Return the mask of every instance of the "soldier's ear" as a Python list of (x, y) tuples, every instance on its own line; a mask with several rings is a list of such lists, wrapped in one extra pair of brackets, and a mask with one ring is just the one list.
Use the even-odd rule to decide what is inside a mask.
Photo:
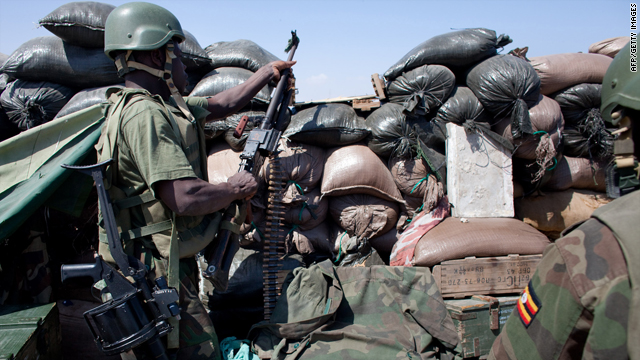
[(165, 52), (164, 47), (160, 49), (156, 49), (148, 51), (149, 55), (149, 59), (153, 63), (148, 65), (152, 65), (157, 68), (163, 69), (165, 64), (165, 56), (166, 56)]

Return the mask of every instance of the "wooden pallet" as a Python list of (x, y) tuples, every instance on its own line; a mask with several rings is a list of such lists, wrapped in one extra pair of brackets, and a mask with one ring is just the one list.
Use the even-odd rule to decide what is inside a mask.
[(378, 73), (376, 73), (371, 75), (371, 79), (372, 83), (375, 93), (379, 100), (383, 100), (386, 99), (385, 88), (384, 84)]
[(435, 280), (444, 298), (460, 298), (478, 294), (485, 295), (519, 293), (526, 287), (543, 255), (507, 255), (509, 256), (480, 258), (470, 257), (463, 259), (445, 261), (433, 267), (432, 272)]

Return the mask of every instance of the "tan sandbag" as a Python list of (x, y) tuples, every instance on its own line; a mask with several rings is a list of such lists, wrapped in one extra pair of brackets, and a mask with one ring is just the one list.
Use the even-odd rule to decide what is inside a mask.
[(323, 196), (338, 196), (352, 194), (367, 194), (392, 201), (403, 202), (402, 196), (389, 170), (380, 158), (370, 149), (366, 146), (360, 145), (349, 145), (328, 150), (322, 179), (321, 190)]
[(564, 156), (558, 161), (557, 167), (552, 172), (551, 177), (544, 187), (549, 190), (559, 191), (571, 188), (578, 189), (587, 189), (599, 192), (606, 192), (605, 175), (606, 164), (601, 161), (594, 161), (584, 158), (575, 158)]
[(286, 223), (297, 225), (301, 231), (310, 230), (318, 226), (326, 220), (329, 207), (329, 199), (321, 197), (320, 187), (315, 189), (303, 195), (298, 196), (295, 201), (288, 205), (284, 217)]
[(329, 208), (330, 214), (332, 218), (340, 227), (348, 232), (349, 236), (371, 239), (386, 233), (396, 226), (399, 212), (399, 206), (396, 202), (384, 200), (374, 196), (365, 194), (353, 194), (334, 197), (330, 197)]
[(389, 165), (391, 173), (399, 190), (401, 191), (403, 195), (408, 195), (414, 197), (423, 198), (427, 187), (427, 177), (430, 172), (427, 166), (422, 158), (416, 159), (412, 159), (392, 158)]
[(233, 150), (229, 144), (220, 141), (213, 144), (209, 150), (207, 159), (208, 169), (207, 168), (209, 182), (213, 185), (227, 182), (228, 178), (238, 172), (240, 161), (240, 156), (241, 152)]
[(541, 140), (546, 140), (545, 132), (553, 145), (553, 151), (551, 157), (555, 156), (561, 142), (561, 134), (564, 128), (564, 122), (560, 106), (556, 101), (546, 96), (542, 96), (537, 104), (529, 109), (529, 113), (534, 133), (541, 132), (534, 135), (524, 134), (521, 138), (514, 140), (511, 131), (511, 118), (505, 118), (493, 125), (492, 130), (513, 143), (516, 149), (513, 155), (514, 157), (532, 160), (537, 159), (536, 149), (541, 146)]
[(583, 83), (602, 83), (603, 77), (612, 61), (611, 57), (602, 54), (580, 53), (563, 53), (544, 56), (534, 57), (530, 58), (530, 62), (536, 71), (541, 81), (540, 93), (544, 95), (548, 95), (571, 86)]
[(588, 49), (588, 53), (595, 53), (605, 55), (614, 58), (619, 51), (630, 41), (630, 36), (623, 36), (617, 37), (610, 38), (591, 44)]
[(449, 217), (421, 237), (415, 249), (414, 266), (432, 266), (447, 260), (460, 259), (470, 256), (482, 257), (503, 256), (511, 254), (529, 255), (534, 254), (541, 254), (550, 242), (546, 236), (530, 226), (517, 219), (511, 218), (469, 218), (463, 221), (459, 218)]
[(300, 230), (296, 229), (292, 231), (292, 241), (299, 253), (305, 255), (311, 254), (317, 252), (328, 254), (334, 253), (334, 243), (331, 238), (329, 226), (325, 221), (313, 229), (305, 230)]
[[(281, 139), (278, 147), (281, 169), (287, 180), (292, 182), (288, 186), (300, 187), (304, 193), (309, 191), (317, 186), (322, 178), (323, 170), (325, 159), (325, 149), (311, 145), (298, 143), (284, 139)], [(268, 159), (266, 159), (262, 173), (263, 179), (267, 180), (271, 174), (271, 166)]]
[(588, 190), (567, 189), (569, 190), (554, 192), (545, 192), (544, 195), (514, 199), (514, 204), (516, 216), (518, 218), (554, 239), (559, 238), (560, 232), (576, 223), (583, 221), (589, 218), (594, 210), (612, 201), (605, 194)]

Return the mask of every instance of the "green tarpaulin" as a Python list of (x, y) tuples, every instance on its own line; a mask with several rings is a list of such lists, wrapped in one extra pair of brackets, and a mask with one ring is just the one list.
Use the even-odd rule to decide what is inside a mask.
[(61, 168), (61, 164), (77, 165), (94, 150), (93, 146), (98, 140), (108, 104), (105, 102), (54, 120), (24, 132), (0, 143), (0, 239), (4, 239), (12, 234), (37, 209), (45, 203), (50, 196), (55, 193), (73, 171)]

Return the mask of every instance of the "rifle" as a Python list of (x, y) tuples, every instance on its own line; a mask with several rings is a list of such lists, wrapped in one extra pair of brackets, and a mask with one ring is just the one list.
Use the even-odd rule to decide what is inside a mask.
[(132, 349), (152, 354), (154, 359), (169, 359), (159, 338), (171, 331), (173, 327), (164, 320), (174, 316), (179, 320), (178, 294), (175, 288), (169, 288), (164, 277), (158, 277), (152, 287), (146, 276), (146, 267), (138, 259), (126, 255), (123, 249), (116, 223), (110, 197), (104, 186), (103, 177), (104, 170), (114, 159), (110, 159), (101, 163), (87, 166), (73, 166), (62, 164), (63, 168), (75, 170), (93, 177), (98, 193), (99, 201), (111, 254), (122, 273), (134, 279), (134, 284), (96, 254), (94, 264), (61, 265), (61, 278), (63, 282), (68, 279), (78, 277), (92, 277), (94, 282), (104, 280), (113, 299), (84, 313), (84, 318), (92, 333), (98, 348), (107, 355), (115, 355)]
[[(288, 124), (288, 107), (294, 92), (294, 88), (288, 88), (289, 80), (291, 73), (290, 69), (286, 69), (282, 73), (274, 94), (270, 102), (265, 116), (262, 120), (249, 134), (242, 153), (240, 157), (241, 161), (238, 172), (246, 170), (256, 176), (265, 158), (274, 153), (277, 149), (281, 133)], [(209, 279), (217, 290), (222, 291), (227, 290), (229, 270), (233, 259), (239, 248), (238, 235), (227, 229), (223, 229), (219, 231), (218, 237), (203, 251), (208, 266), (203, 272), (203, 276)], [(288, 46), (284, 51), (288, 53), (288, 61), (292, 61), (299, 42), (296, 31), (292, 31)], [(244, 205), (242, 201), (235, 201), (227, 209), (222, 221), (232, 221), (237, 209)], [(241, 137), (248, 119), (245, 115), (240, 121), (234, 132), (236, 139)]]

